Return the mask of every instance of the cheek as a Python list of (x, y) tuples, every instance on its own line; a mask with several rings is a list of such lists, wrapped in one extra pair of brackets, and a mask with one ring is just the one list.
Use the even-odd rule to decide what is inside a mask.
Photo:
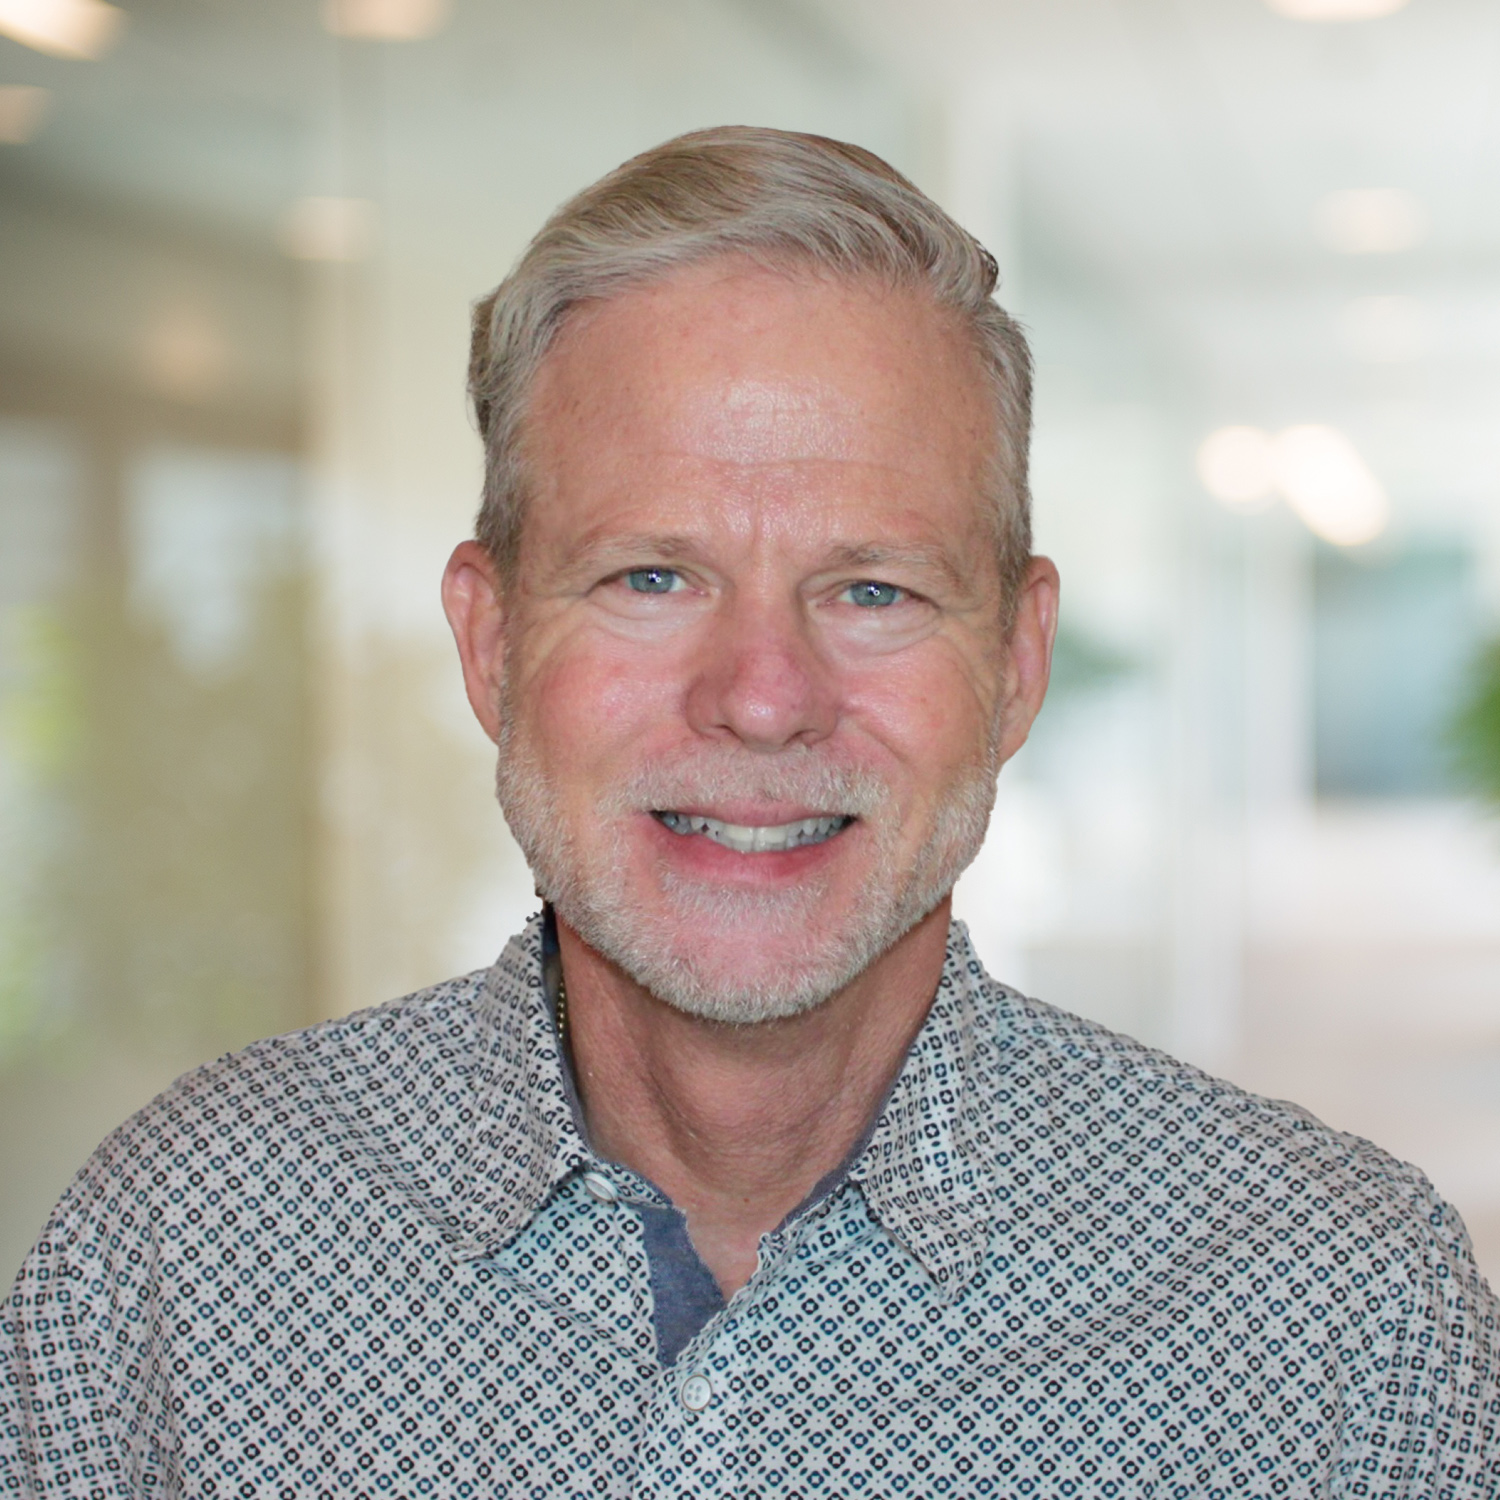
[(850, 717), (904, 770), (917, 796), (936, 790), (958, 769), (983, 762), (991, 732), (993, 691), (989, 683), (980, 681), (953, 652), (921, 653), (922, 658), (863, 675), (850, 699)]
[(637, 746), (652, 727), (669, 719), (681, 695), (668, 657), (621, 648), (618, 643), (594, 640), (575, 640), (561, 644), (533, 667), (526, 680), (526, 698), (535, 705), (535, 721), (552, 765), (582, 766), (623, 746)]

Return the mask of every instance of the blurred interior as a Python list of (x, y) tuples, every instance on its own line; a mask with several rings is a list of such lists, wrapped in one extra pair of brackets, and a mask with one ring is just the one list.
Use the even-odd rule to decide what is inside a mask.
[(436, 596), (442, 561), (471, 523), (480, 466), (462, 395), (468, 312), (559, 200), (632, 153), (684, 129), (731, 120), (852, 138), (891, 159), (988, 242), (1037, 352), (1036, 525), (1066, 584), (1055, 690), (1032, 742), (1005, 773), (991, 838), (956, 901), (997, 976), (1361, 1134), (1421, 1166), (1464, 1213), (1491, 1279), (1500, 1274), (1500, 827), (1455, 779), (1448, 730), (1500, 601), (1500, 9), (1482, 0), (325, 0), (0, 0), (0, 1275), (10, 1276), (70, 1174), (104, 1133), (180, 1072), (235, 1046), (486, 965), (535, 904), (527, 874), (492, 803), (490, 748), (468, 715)]

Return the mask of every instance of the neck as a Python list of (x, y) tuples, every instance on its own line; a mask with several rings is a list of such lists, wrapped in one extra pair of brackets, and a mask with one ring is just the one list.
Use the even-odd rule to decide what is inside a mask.
[(842, 1163), (868, 1124), (928, 1012), (941, 975), (950, 919), (946, 900), (843, 990), (803, 1016), (737, 1027), (686, 1016), (644, 990), (558, 919), (558, 930), (568, 995), (568, 1028), (587, 1125), (596, 1150), (651, 1179), (685, 1213), (690, 1237), (727, 1297), (745, 1283), (756, 1267), (759, 1239), (802, 1202), (820, 1179)]

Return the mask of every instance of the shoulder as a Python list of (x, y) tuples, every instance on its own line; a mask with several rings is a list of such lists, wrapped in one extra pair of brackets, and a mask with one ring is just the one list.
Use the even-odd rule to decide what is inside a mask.
[(418, 1120), (439, 1126), (467, 1115), (470, 1076), (496, 1018), (496, 970), (481, 970), (364, 1011), (254, 1043), (185, 1074), (105, 1138), (79, 1172), (56, 1208), (35, 1253), (59, 1252), (75, 1241), (96, 1247), (119, 1236), (138, 1239), (212, 1198), (250, 1192), (272, 1176), (287, 1176), (295, 1159), (311, 1174), (336, 1161), (355, 1171), (396, 1169), (403, 1154), (405, 1126)]
[(1478, 1392), (1487, 1411), (1496, 1404), (1495, 1375), (1500, 1309), (1477, 1266), (1464, 1222), (1419, 1170), (1360, 1137), (1332, 1128), (1296, 1104), (1261, 1097), (1125, 1037), (983, 979), (999, 1062), (983, 1105), (999, 1188), (1024, 1172), (1030, 1195), (1014, 1218), (1033, 1227), (1038, 1238), (1062, 1225), (1130, 1285), (1148, 1281), (1205, 1306), (1253, 1310), (1264, 1328), (1316, 1329), (1355, 1362), (1348, 1378), (1374, 1400), (1376, 1371), (1414, 1370), (1411, 1400), (1426, 1399), (1443, 1383)]
[(1225, 1225), (1295, 1256), (1332, 1244), (1411, 1276), (1427, 1276), (1434, 1258), (1473, 1261), (1462, 1223), (1418, 1169), (1357, 1136), (1335, 1129), (1294, 1103), (1264, 1098), (1092, 1022), (1015, 993), (982, 976), (997, 1023), (997, 1067), (989, 1105), (999, 1121), (1023, 1111), (1086, 1178), (1124, 1196), (1165, 1202), (1188, 1216)]
[(1078, 1315), (1102, 1318), (1117, 1297), (1122, 1330), (1132, 1339), (1148, 1323), (1188, 1357), (1189, 1340), (1222, 1348), (1270, 1382), (1293, 1374), (1342, 1411), (1344, 1466), (1383, 1474), (1399, 1451), (1421, 1493), (1460, 1493), (1437, 1477), (1480, 1476), (1473, 1456), (1488, 1454), (1500, 1419), (1500, 1308), (1477, 1267), (1463, 1221), (1416, 1168), (1357, 1136), (1332, 1128), (1298, 1105), (1261, 1097), (1124, 1036), (993, 983), (978, 965), (965, 970), (972, 1070), (970, 1142), (986, 1156), (994, 1192), (997, 1258), (1056, 1268), (1055, 1287), (1089, 1284), (1100, 1292)]

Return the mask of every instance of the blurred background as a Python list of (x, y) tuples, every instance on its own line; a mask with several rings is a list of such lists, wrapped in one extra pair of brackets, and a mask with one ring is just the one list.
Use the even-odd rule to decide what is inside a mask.
[(1066, 581), (1056, 687), (1032, 742), (1005, 774), (993, 834), (957, 901), (997, 976), (1317, 1114), (1419, 1164), (1463, 1211), (1492, 1280), (1500, 1274), (1500, 826), (1483, 797), (1500, 791), (1500, 453), (1500, 7), (1478, 0), (317, 0), (0, 0), (0, 1277), (9, 1277), (71, 1174), (102, 1135), (181, 1071), (254, 1038), (368, 1005), (490, 961), (535, 902), (491, 797), (491, 749), (469, 717), (437, 600), (437, 578), (476, 505), (480, 454), (462, 400), (469, 301), (492, 286), (557, 202), (637, 150), (701, 124), (759, 122), (847, 137), (886, 155), (988, 242), (1037, 351), (1036, 532)]

